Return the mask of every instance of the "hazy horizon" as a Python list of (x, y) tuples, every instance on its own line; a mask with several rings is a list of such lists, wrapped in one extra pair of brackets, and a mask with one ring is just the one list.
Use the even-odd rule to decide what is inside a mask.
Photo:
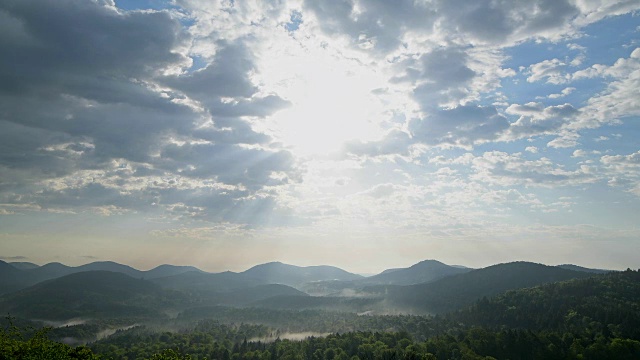
[[(415, 263), (399, 265), (390, 267), (382, 268), (373, 272), (361, 272), (349, 269), (348, 266), (343, 266), (327, 263), (323, 263), (303, 265), (284, 261), (276, 260), (253, 264), (246, 267), (239, 267), (235, 269), (223, 269), (211, 268), (212, 270), (206, 270), (209, 268), (187, 263), (181, 264), (159, 263), (150, 267), (141, 268), (133, 265), (111, 260), (96, 260), (74, 265), (57, 262), (56, 261), (38, 264), (34, 264), (41, 266), (52, 263), (60, 263), (67, 266), (76, 267), (91, 264), (97, 262), (112, 262), (131, 267), (137, 270), (144, 271), (148, 271), (163, 265), (182, 266), (192, 266), (206, 272), (215, 273), (230, 271), (239, 273), (250, 269), (256, 266), (272, 263), (281, 263), (285, 265), (289, 265), (301, 267), (326, 266), (336, 267), (351, 273), (361, 275), (366, 277), (379, 274), (386, 270), (395, 269), (408, 268), (422, 261), (437, 261), (449, 266), (455, 267), (460, 266), (472, 269), (480, 269), (485, 267), (507, 263), (518, 262), (530, 262), (550, 266), (571, 265), (575, 265), (587, 268), (601, 270), (627, 270), (630, 266), (622, 266), (618, 268), (611, 268), (603, 269), (587, 266), (583, 264), (564, 262), (566, 263), (548, 264), (532, 261), (528, 261), (515, 259), (515, 260), (489, 264), (484, 266), (473, 267), (463, 264), (451, 264), (435, 259), (424, 259)], [(0, 258), (0, 260), (10, 263), (26, 262), (19, 260), (6, 260)]]
[(404, 1), (350, 0), (334, 3), (300, 0), (274, 2), (170, 0), (5, 0), (0, 6), (0, 260), (39, 263), (58, 262), (73, 265), (109, 260), (146, 270), (163, 263), (192, 265), (207, 271), (241, 270), (273, 260), (302, 266), (329, 264), (357, 273), (373, 273), (430, 259), (477, 268), (517, 260), (619, 270), (640, 267), (640, 96), (640, 3), (631, 1)]

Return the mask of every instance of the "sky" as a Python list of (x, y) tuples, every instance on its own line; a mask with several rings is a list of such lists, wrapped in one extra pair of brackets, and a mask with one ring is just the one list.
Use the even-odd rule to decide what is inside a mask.
[(640, 268), (640, 2), (620, 0), (395, 0), (255, 0), (2, 0), (0, 6), (0, 260), (74, 265), (109, 259), (145, 270), (164, 263), (196, 266), (206, 271), (243, 270), (261, 262), (280, 261), (297, 265), (335, 265), (354, 272), (375, 273), (391, 267), (406, 267), (425, 259), (476, 267), (518, 260), (613, 269)]

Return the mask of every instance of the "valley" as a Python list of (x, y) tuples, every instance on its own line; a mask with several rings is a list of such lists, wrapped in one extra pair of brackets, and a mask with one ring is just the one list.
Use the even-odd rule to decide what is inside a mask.
[[(57, 264), (38, 265), (0, 263), (3, 293), (0, 297), (0, 310), (9, 315), (7, 320), (21, 328), (51, 327), (46, 336), (52, 341), (69, 347), (85, 346), (105, 358), (148, 358), (166, 350), (168, 358), (181, 358), (188, 355), (195, 359), (214, 358), (221, 354), (243, 356), (252, 351), (273, 351), (273, 344), (285, 341), (294, 348), (311, 341), (328, 341), (344, 334), (354, 342), (367, 343), (363, 337), (391, 336), (417, 344), (432, 344), (419, 353), (432, 355), (439, 359), (455, 358), (450, 353), (437, 355), (438, 342), (446, 338), (461, 350), (463, 345), (477, 355), (492, 351), (471, 348), (463, 344), (471, 335), (488, 337), (482, 342), (503, 341), (504, 331), (535, 333), (535, 339), (526, 340), (540, 345), (572, 348), (572, 344), (559, 345), (544, 336), (588, 335), (593, 337), (582, 345), (583, 352), (598, 339), (600, 348), (609, 346), (615, 338), (630, 342), (624, 351), (639, 352), (640, 277), (636, 271), (618, 272), (584, 268), (573, 265), (552, 266), (526, 262), (503, 263), (479, 269), (453, 267), (434, 260), (426, 260), (406, 268), (389, 270), (367, 277), (329, 266), (302, 267), (275, 262), (258, 265), (242, 272), (209, 273), (193, 267), (163, 265), (145, 272), (114, 262), (100, 262), (74, 267)], [(396, 343), (393, 354), (407, 356), (407, 346), (400, 349)], [(192, 337), (210, 339), (199, 345)]]

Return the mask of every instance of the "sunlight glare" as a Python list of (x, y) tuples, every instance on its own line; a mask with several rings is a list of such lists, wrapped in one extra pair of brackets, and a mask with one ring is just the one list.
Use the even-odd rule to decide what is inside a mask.
[(384, 111), (382, 105), (372, 92), (376, 87), (377, 75), (372, 72), (361, 72), (342, 63), (324, 63), (319, 60), (305, 66), (306, 72), (299, 72), (288, 78), (286, 88), (282, 93), (293, 105), (273, 116), (275, 136), (299, 155), (328, 155), (340, 150), (343, 144), (350, 140), (357, 139), (364, 141), (380, 138), (382, 134), (379, 124)]

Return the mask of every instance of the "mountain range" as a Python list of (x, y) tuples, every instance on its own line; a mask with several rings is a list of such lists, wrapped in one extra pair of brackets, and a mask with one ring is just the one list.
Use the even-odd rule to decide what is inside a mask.
[[(207, 273), (191, 266), (162, 265), (146, 272), (113, 262), (96, 262), (76, 267), (55, 263), (39, 266), (27, 263), (12, 264), (0, 261), (0, 304), (0, 310), (33, 318), (50, 318), (61, 319), (80, 316), (107, 316), (162, 317), (165, 312), (176, 313), (193, 306), (227, 305), (290, 309), (319, 309), (370, 313), (397, 312), (438, 314), (462, 308), (483, 297), (495, 295), (507, 291), (548, 283), (593, 276), (602, 271), (573, 265), (553, 266), (524, 262), (501, 264), (479, 269), (450, 266), (435, 260), (425, 260), (406, 268), (391, 269), (370, 277), (363, 277), (332, 266), (312, 266), (304, 267), (274, 262), (258, 265), (242, 272)], [(325, 296), (309, 296), (323, 291)]]

